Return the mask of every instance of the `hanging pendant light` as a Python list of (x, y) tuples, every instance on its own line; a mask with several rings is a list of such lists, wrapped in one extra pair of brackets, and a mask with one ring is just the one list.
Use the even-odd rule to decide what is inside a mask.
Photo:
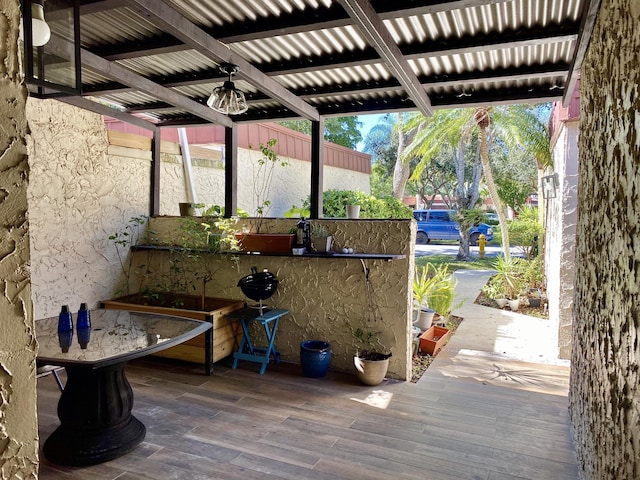
[(36, 0), (31, 4), (32, 18), (32, 31), (33, 47), (39, 47), (45, 45), (50, 40), (51, 32), (49, 27), (45, 20), (44, 13), (44, 6), (42, 0)]
[(228, 75), (228, 80), (221, 86), (215, 88), (207, 101), (207, 105), (211, 108), (221, 113), (235, 115), (244, 113), (249, 109), (243, 92), (237, 89), (231, 79), (232, 75), (238, 71), (238, 67), (231, 64), (222, 64), (219, 69)]

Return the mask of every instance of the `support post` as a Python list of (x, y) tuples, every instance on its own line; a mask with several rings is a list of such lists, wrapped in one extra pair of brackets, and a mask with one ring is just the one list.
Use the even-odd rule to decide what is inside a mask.
[(324, 118), (320, 117), (319, 121), (311, 121), (311, 178), (310, 201), (310, 218), (317, 219), (322, 217), (323, 207), (323, 177), (324, 155)]
[(237, 214), (237, 182), (238, 160), (238, 137), (237, 124), (233, 123), (231, 127), (225, 127), (225, 195), (224, 216), (228, 218)]
[(160, 200), (160, 178), (161, 156), (160, 148), (161, 144), (161, 131), (160, 127), (155, 127), (153, 133), (151, 147), (150, 200), (149, 213), (151, 217), (159, 216)]

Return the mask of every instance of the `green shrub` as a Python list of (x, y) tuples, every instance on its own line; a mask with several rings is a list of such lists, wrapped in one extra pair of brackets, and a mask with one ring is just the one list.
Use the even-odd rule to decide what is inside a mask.
[(521, 212), (517, 218), (508, 223), (508, 228), (509, 236), (512, 243), (520, 248), (529, 260), (537, 256), (538, 245), (538, 241), (541, 237), (543, 233), (542, 226), (538, 221), (537, 214), (537, 209), (531, 208), (526, 208)]
[[(404, 218), (408, 219), (412, 217), (412, 210), (398, 199), (391, 197), (378, 198), (360, 191), (346, 190), (337, 190), (334, 189), (323, 192), (323, 216), (326, 218), (346, 218), (346, 205), (360, 205), (360, 218), (373, 219), (400, 219)], [(309, 197), (304, 201), (301, 207), (293, 206), (289, 211), (285, 213), (285, 217), (309, 217), (310, 201)]]

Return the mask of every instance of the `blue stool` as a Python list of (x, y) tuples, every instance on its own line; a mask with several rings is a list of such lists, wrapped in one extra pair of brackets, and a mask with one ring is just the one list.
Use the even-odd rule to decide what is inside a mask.
[[(244, 360), (262, 364), (259, 373), (263, 375), (272, 356), (276, 364), (280, 362), (280, 353), (274, 346), (275, 338), (279, 321), (281, 317), (289, 313), (287, 309), (279, 309), (269, 310), (261, 314), (259, 310), (253, 309), (243, 309), (232, 313), (230, 316), (237, 317), (240, 321), (243, 332), (243, 337), (237, 352), (233, 354), (234, 359), (232, 368), (236, 370), (239, 360)], [(249, 335), (249, 328), (252, 321), (259, 321), (263, 326), (268, 344), (266, 348), (259, 348), (254, 346)]]

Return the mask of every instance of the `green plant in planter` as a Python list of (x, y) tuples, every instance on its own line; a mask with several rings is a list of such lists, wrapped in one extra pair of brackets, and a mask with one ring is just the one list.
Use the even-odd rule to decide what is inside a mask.
[(515, 300), (522, 291), (523, 287), (523, 271), (520, 259), (513, 257), (506, 258), (503, 256), (498, 256), (496, 260), (493, 264), (496, 273), (492, 279), (492, 283), (495, 283), (501, 290), (505, 298)]
[[(140, 273), (140, 269), (145, 273), (148, 265), (148, 261), (142, 264), (136, 265), (133, 264), (134, 258), (130, 253), (131, 246), (148, 241), (148, 235), (154, 235), (153, 231), (147, 231), (146, 227), (148, 222), (148, 217), (141, 215), (130, 218), (122, 230), (113, 234), (108, 237), (115, 247), (118, 260), (124, 279), (124, 284), (116, 289), (116, 296), (131, 294), (131, 279), (133, 272)], [(140, 279), (144, 278), (144, 274), (142, 274)]]
[(269, 197), (274, 174), (277, 166), (285, 167), (289, 165), (288, 162), (279, 158), (274, 148), (277, 143), (277, 139), (272, 138), (265, 144), (259, 143), (259, 150), (262, 156), (253, 164), (253, 198), (255, 199), (256, 229), (256, 233), (260, 233), (263, 220), (266, 216), (271, 208), (272, 203)]
[(446, 263), (437, 268), (431, 264), (427, 264), (424, 268), (431, 271), (432, 276), (430, 281), (431, 287), (427, 295), (426, 300), (427, 305), (443, 317), (447, 319), (450, 314), (454, 303), (456, 282), (452, 273), (449, 272)]
[(182, 237), (180, 254), (183, 260), (183, 273), (195, 281), (190, 286), (194, 291), (198, 290), (196, 283), (200, 283), (200, 290), (202, 309), (204, 309), (207, 284), (213, 280), (217, 272), (222, 266), (222, 262), (229, 259), (235, 262), (239, 261), (236, 255), (226, 256), (220, 256), (213, 259), (203, 257), (206, 255), (238, 252), (240, 249), (239, 242), (236, 236), (236, 219), (221, 217), (222, 209), (212, 210), (218, 214), (202, 217), (201, 221), (185, 217), (181, 223)]

